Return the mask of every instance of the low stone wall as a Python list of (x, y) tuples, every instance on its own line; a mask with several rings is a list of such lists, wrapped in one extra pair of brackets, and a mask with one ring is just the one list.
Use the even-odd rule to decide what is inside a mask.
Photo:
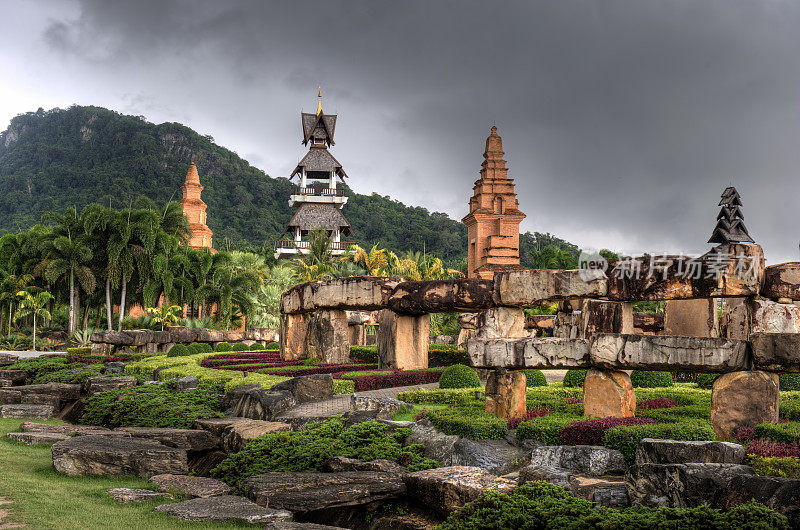
[(180, 326), (168, 326), (164, 331), (142, 330), (109, 331), (96, 332), (91, 335), (92, 349), (92, 354), (108, 354), (113, 347), (127, 349), (131, 351), (152, 353), (166, 352), (176, 344), (188, 344), (198, 342), (207, 343), (213, 346), (222, 342), (252, 344), (257, 342), (261, 343), (276, 342), (280, 339), (279, 331), (275, 329), (255, 329), (243, 331), (232, 330), (224, 331), (202, 328), (192, 328)]

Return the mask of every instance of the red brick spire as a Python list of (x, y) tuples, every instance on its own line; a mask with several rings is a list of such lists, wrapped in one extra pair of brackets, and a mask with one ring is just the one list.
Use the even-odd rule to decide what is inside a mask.
[(189, 223), (190, 227), (191, 233), (188, 245), (193, 248), (211, 248), (213, 232), (206, 224), (206, 212), (207, 206), (201, 198), (203, 187), (200, 183), (199, 175), (195, 164), (191, 163), (186, 175), (185, 182), (181, 187), (183, 197), (180, 203)]

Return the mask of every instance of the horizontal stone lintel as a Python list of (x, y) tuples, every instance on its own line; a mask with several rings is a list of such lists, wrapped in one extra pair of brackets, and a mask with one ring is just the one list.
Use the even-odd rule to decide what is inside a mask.
[(753, 353), (753, 368), (764, 371), (800, 373), (800, 333), (752, 333), (750, 337)]
[(640, 335), (599, 334), (590, 339), (570, 338), (473, 339), (468, 342), (468, 350), (473, 366), (480, 367), (534, 368), (539, 369), (568, 368), (583, 369), (593, 367), (603, 369), (626, 369), (707, 372), (720, 373), (752, 369), (752, 358), (749, 342), (720, 338)]

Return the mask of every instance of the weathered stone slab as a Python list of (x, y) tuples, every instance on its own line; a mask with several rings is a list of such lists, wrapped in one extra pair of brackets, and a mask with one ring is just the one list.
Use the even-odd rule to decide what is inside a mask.
[(638, 464), (630, 467), (625, 477), (631, 501), (653, 507), (661, 506), (682, 508), (716, 504), (733, 478), (742, 475), (754, 475), (753, 469), (748, 466), (736, 464), (704, 463), (689, 463), (685, 464)]
[(45, 384), (27, 385), (14, 388), (21, 392), (23, 398), (33, 394), (37, 394), (57, 396), (62, 402), (78, 400), (80, 397), (82, 385), (78, 384), (52, 383)]
[(663, 439), (643, 438), (637, 446), (635, 460), (636, 464), (667, 464), (700, 463), (744, 464), (745, 455), (745, 448), (741, 445), (729, 442), (711, 441), (684, 441)]
[(307, 358), (308, 356), (305, 352), (306, 337), (310, 316), (306, 314), (281, 314), (280, 321), (280, 355), (283, 360), (293, 360)]
[(620, 474), (624, 473), (627, 468), (623, 454), (619, 451), (598, 446), (576, 445), (574, 446), (539, 446), (534, 448), (531, 455), (531, 464), (537, 466), (560, 467), (571, 471), (593, 475)]
[(193, 428), (206, 430), (216, 437), (222, 438), (224, 431), (230, 426), (237, 423), (249, 421), (249, 418), (235, 417), (224, 417), (220, 418), (204, 418), (195, 420), (193, 424)]
[(204, 498), (230, 494), (231, 490), (230, 486), (218, 480), (205, 477), (170, 474), (161, 474), (150, 477), (150, 481), (158, 487), (161, 492), (178, 492), (191, 498)]
[(399, 497), (405, 494), (406, 487), (402, 479), (397, 474), (391, 473), (358, 471), (360, 472), (310, 473), (286, 473), (276, 472), (257, 475), (245, 479), (240, 483), (258, 505), (297, 512), (306, 512), (316, 510), (349, 506), (356, 506)]
[(485, 394), (485, 412), (501, 418), (516, 418), (523, 417), (526, 412), (526, 376), (524, 372), (518, 371), (508, 371), (501, 367), (490, 372), (487, 380)]
[(24, 385), (27, 378), (27, 372), (24, 370), (0, 370), (0, 387), (6, 387), (13, 386)]
[(699, 337), (717, 337), (719, 323), (716, 300), (712, 298), (706, 299), (678, 300), (666, 300), (664, 307), (664, 334), (669, 335)]
[(311, 313), (308, 323), (304, 346), (304, 355), (311, 358), (316, 358), (326, 364), (340, 364), (348, 362), (349, 358), (350, 344), (346, 312), (342, 310), (330, 310), (324, 309)]
[(452, 457), (449, 462), (442, 462), (456, 466), (468, 466), (477, 467), (494, 475), (503, 475), (516, 471), (530, 462), (530, 451), (524, 448), (509, 444), (505, 439), (499, 440), (473, 440), (466, 438), (460, 438), (454, 443)]
[(383, 472), (401, 475), (405, 473), (405, 468), (396, 462), (384, 459), (377, 459), (369, 461), (365, 461), (341, 456), (336, 456), (325, 461), (324, 466), (324, 471), (329, 472), (362, 471)]
[(55, 408), (51, 405), (21, 404), (8, 404), (0, 406), (0, 417), (5, 418), (19, 418), (42, 419), (46, 419), (52, 417), (55, 413)]
[(428, 314), (419, 316), (401, 315), (386, 309), (382, 313), (378, 331), (377, 350), (379, 361), (379, 366), (407, 370), (428, 368), (428, 352), (430, 344), (430, 318)]
[(35, 432), (72, 435), (83, 432), (96, 432), (94, 431), (104, 430), (104, 427), (83, 425), (55, 425), (32, 422), (24, 422), (20, 424), (20, 430), (24, 432)]
[(551, 270), (537, 269), (500, 272), (495, 274), (494, 280), (495, 286), (494, 300), (496, 304), (508, 306), (535, 306), (558, 300), (606, 297), (607, 291), (607, 279), (604, 271), (594, 270)]
[(91, 395), (100, 392), (120, 389), (139, 385), (136, 377), (130, 376), (121, 376), (109, 377), (98, 376), (94, 377), (89, 377), (85, 383), (85, 387), (87, 394)]
[(644, 332), (656, 333), (662, 331), (664, 327), (665, 316), (663, 312), (645, 312), (647, 313), (637, 312), (633, 314), (633, 321), (634, 329)]
[(584, 300), (581, 315), (581, 326), (580, 337), (589, 338), (600, 333), (633, 333), (633, 312), (631, 303), (597, 300)]
[(707, 337), (602, 334), (594, 337), (590, 349), (590, 361), (593, 366), (611, 369), (642, 369), (675, 371), (726, 372), (748, 369), (751, 362), (749, 343), (743, 341), (723, 338)]
[(52, 448), (53, 464), (57, 471), (69, 475), (94, 475), (98, 474), (117, 475), (134, 475), (145, 478), (164, 473), (184, 474), (188, 473), (186, 450), (167, 447), (155, 440), (136, 438), (101, 436), (78, 436), (54, 444)]
[(575, 472), (560, 467), (548, 465), (533, 464), (520, 469), (519, 482), (520, 486), (526, 482), (543, 481), (571, 490), (570, 479)]
[(350, 401), (350, 411), (363, 411), (376, 412), (378, 418), (391, 420), (395, 414), (405, 410), (411, 411), (414, 406), (398, 399), (373, 397), (353, 394)]
[(129, 433), (132, 437), (152, 439), (157, 441), (169, 447), (173, 447), (190, 451), (202, 451), (217, 448), (220, 444), (220, 439), (212, 435), (207, 431), (194, 429), (165, 428), (147, 427), (121, 427), (117, 430)]
[(18, 404), (22, 402), (22, 393), (17, 390), (12, 389), (8, 388), (0, 388), (0, 405), (9, 404)]
[(389, 277), (385, 278), (366, 276), (339, 278), (330, 280), (310, 282), (298, 285), (286, 291), (281, 298), (281, 313), (287, 314), (304, 313), (322, 309), (373, 310), (382, 309), (387, 307), (388, 300), (394, 289), (403, 279), (398, 277)]
[(164, 500), (173, 498), (171, 494), (152, 491), (152, 490), (136, 488), (112, 488), (105, 491), (118, 503), (145, 502), (153, 500)]
[(506, 307), (494, 307), (479, 313), (477, 320), (476, 337), (485, 339), (502, 338), (509, 338), (528, 337), (529, 335), (525, 328), (526, 319), (522, 308)]
[(0, 366), (7, 366), (15, 363), (19, 358), (19, 356), (8, 353), (0, 353)]
[(477, 467), (461, 466), (452, 466), (415, 472), (405, 476), (405, 480), (409, 497), (429, 507), (443, 516), (447, 516), (456, 508), (476, 499), (484, 492), (488, 490), (496, 490), (507, 493), (516, 487), (516, 482), (495, 476)]
[(751, 320), (751, 333), (800, 333), (800, 307), (794, 304), (789, 304), (779, 303), (767, 300), (756, 299), (748, 302)]
[(587, 372), (584, 382), (583, 390), (584, 416), (597, 418), (614, 417), (634, 417), (636, 406), (636, 399), (630, 377), (626, 372), (617, 370), (602, 370), (591, 368)]
[(224, 430), (223, 437), (223, 447), (229, 453), (234, 453), (240, 451), (251, 441), (259, 436), (266, 434), (291, 430), (291, 425), (284, 423), (250, 419), (242, 422), (233, 423)]
[(586, 368), (590, 367), (589, 340), (552, 337), (504, 339), (469, 339), (467, 349), (473, 366), (478, 367), (539, 368)]
[(742, 371), (724, 374), (714, 381), (712, 389), (712, 400), (710, 417), (715, 434), (720, 439), (732, 439), (740, 427), (751, 427), (763, 423), (776, 423), (778, 419), (779, 397), (779, 383), (777, 374), (760, 371)]
[(69, 438), (68, 435), (55, 433), (33, 432), (12, 432), (7, 434), (7, 438), (29, 445), (45, 444), (49, 445)]
[(791, 529), (800, 527), (800, 479), (781, 478), (748, 474), (743, 474), (734, 477), (728, 482), (727, 486), (717, 500), (716, 507), (726, 510), (732, 509), (751, 500), (758, 502), (788, 517)]
[(263, 524), (278, 521), (291, 521), (292, 515), (289, 511), (265, 508), (239, 496), (224, 495), (206, 498), (197, 498), (178, 503), (164, 504), (157, 507), (153, 510), (163, 512), (183, 520), (222, 523), (232, 521), (240, 521), (252, 524)]
[(553, 330), (555, 323), (555, 315), (528, 315), (526, 318), (525, 329), (529, 329), (551, 331)]
[(388, 301), (388, 308), (398, 313), (405, 314), (419, 314), (445, 312), (470, 312), (486, 310), (494, 306), (493, 298), (494, 282), (490, 280), (471, 278), (419, 281), (405, 281), (396, 286)]
[(778, 372), (790, 372), (795, 373), (800, 372), (800, 333), (752, 333), (751, 338), (753, 361), (753, 369)]
[(800, 262), (787, 262), (766, 267), (764, 275), (764, 280), (761, 289), (761, 296), (774, 299), (783, 298), (787, 298), (793, 300), (800, 300)]

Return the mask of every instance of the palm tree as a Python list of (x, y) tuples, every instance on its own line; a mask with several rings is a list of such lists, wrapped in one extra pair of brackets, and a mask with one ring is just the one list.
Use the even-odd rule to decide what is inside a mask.
[(237, 272), (231, 263), (226, 263), (215, 269), (213, 277), (213, 296), (210, 301), (217, 303), (217, 319), (224, 328), (229, 328), (233, 322), (237, 309), (246, 316), (252, 313), (254, 306), (252, 295), (259, 282), (253, 273)]
[(309, 238), (309, 248), (307, 253), (301, 253), (299, 258), (293, 260), (295, 271), (295, 277), (302, 282), (327, 279), (333, 276), (336, 270), (331, 249), (331, 245), (332, 241), (327, 231), (323, 229), (311, 231)]
[[(33, 280), (33, 276), (29, 274), (18, 275), (10, 274), (1, 270), (0, 281), (0, 300), (3, 304), (8, 303), (9, 318), (8, 319), (8, 334), (11, 334), (11, 329), (14, 311), (14, 302), (18, 300), (18, 292), (29, 289), (30, 285)], [(0, 332), (2, 329), (2, 324), (0, 324)]]
[(52, 294), (46, 291), (40, 291), (33, 296), (29, 291), (22, 291), (16, 293), (20, 300), (17, 310), (16, 319), (32, 315), (33, 319), (33, 342), (32, 349), (36, 352), (36, 335), (37, 315), (46, 319), (50, 319), (51, 315), (46, 308), (47, 302), (53, 298)]
[(361, 267), (366, 271), (367, 275), (374, 276), (379, 276), (383, 275), (389, 267), (392, 253), (385, 249), (378, 249), (376, 244), (368, 251), (356, 244), (349, 247), (349, 253), (342, 258), (343, 262), (351, 262)]

